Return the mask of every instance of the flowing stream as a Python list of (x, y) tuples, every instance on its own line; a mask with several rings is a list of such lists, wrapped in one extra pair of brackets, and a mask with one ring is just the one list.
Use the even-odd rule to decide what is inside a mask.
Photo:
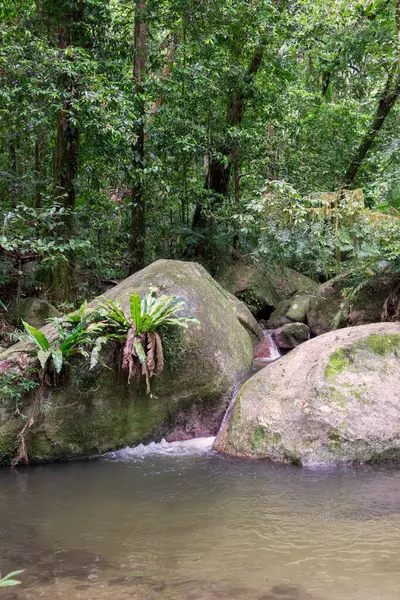
[(218, 456), (210, 451), (212, 439), (172, 444), (162, 443), (111, 454), (100, 460), (50, 465), (15, 471), (0, 470), (0, 571), (4, 574), (15, 568), (25, 569), (22, 587), (0, 590), (0, 599), (55, 600), (162, 600), (399, 600), (400, 593), (400, 470), (372, 468), (323, 471), (312, 471), (251, 461), (239, 461)]

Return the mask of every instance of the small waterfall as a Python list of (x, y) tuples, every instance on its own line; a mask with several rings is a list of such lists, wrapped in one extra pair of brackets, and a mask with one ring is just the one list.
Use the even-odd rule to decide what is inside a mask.
[(275, 361), (281, 357), (281, 354), (275, 342), (273, 337), (269, 331), (265, 330), (263, 332), (263, 338), (261, 342), (256, 346), (254, 356), (254, 361), (256, 366), (263, 366), (270, 363)]
[(244, 381), (241, 382), (241, 383), (236, 386), (233, 392), (231, 400), (224, 415), (222, 422), (220, 426), (216, 437), (215, 440), (217, 440), (219, 435), (223, 430), (228, 421), (228, 420), (233, 409), (238, 392), (242, 385), (243, 385)]
[(215, 438), (213, 437), (203, 437), (183, 441), (167, 442), (164, 438), (160, 443), (152, 442), (147, 445), (141, 444), (135, 447), (127, 447), (118, 451), (109, 452), (103, 455), (103, 458), (122, 461), (140, 459), (149, 456), (154, 456), (158, 455), (167, 456), (183, 456), (202, 455), (211, 452)]

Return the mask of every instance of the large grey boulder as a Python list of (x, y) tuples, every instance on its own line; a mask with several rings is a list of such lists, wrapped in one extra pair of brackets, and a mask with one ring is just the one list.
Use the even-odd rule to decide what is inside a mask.
[(386, 273), (388, 274), (377, 275), (367, 280), (356, 296), (350, 307), (345, 307), (343, 294), (344, 290), (356, 286), (357, 282), (352, 282), (350, 274), (342, 274), (321, 285), (317, 293), (311, 298), (307, 314), (307, 322), (313, 335), (317, 336), (337, 328), (372, 323), (380, 321), (385, 301), (394, 287), (400, 283), (400, 274)]
[(269, 265), (268, 268), (259, 263), (239, 261), (235, 261), (226, 264), (220, 268), (216, 277), (219, 283), (228, 291), (244, 302), (253, 314), (260, 318), (267, 319), (280, 302), (295, 295), (310, 294), (316, 292), (318, 288), (318, 284), (309, 278), (289, 268), (278, 265)]
[[(152, 286), (161, 294), (174, 294), (186, 301), (185, 315), (198, 317), (199, 325), (191, 324), (188, 329), (170, 326), (164, 336), (165, 369), (161, 376), (152, 377), (151, 385), (153, 397), (146, 395), (144, 386), (133, 380), (128, 387), (125, 373), (119, 373), (111, 356), (105, 357), (113, 371), (100, 366), (93, 371), (88, 371), (86, 361), (79, 360), (71, 367), (69, 376), (63, 388), (48, 388), (42, 402), (46, 409), (36, 420), (27, 437), (28, 453), (32, 462), (84, 456), (150, 440), (169, 433), (177, 422), (181, 433), (185, 426), (185, 414), (190, 412), (190, 422), (194, 424), (184, 430), (188, 438), (204, 433), (196, 425), (206, 417), (210, 430), (208, 434), (216, 432), (233, 390), (252, 368), (252, 339), (260, 335), (257, 323), (242, 303), (219, 286), (203, 267), (195, 263), (160, 260), (128, 278), (104, 295), (128, 310), (130, 293), (144, 295)], [(0, 404), (0, 463), (9, 463), (17, 448), (16, 436), (26, 421), (15, 413), (16, 391), (21, 391), (35, 360), (28, 353), (27, 344), (19, 344), (0, 354), (0, 395), (5, 404)], [(18, 402), (21, 414), (29, 417), (34, 400), (31, 395)], [(53, 339), (56, 333), (50, 325), (42, 330)], [(8, 396), (7, 387), (14, 386)]]
[(331, 332), (306, 342), (287, 355), (250, 378), (240, 389), (227, 423), (216, 439), (215, 448), (229, 455), (260, 458), (311, 466), (394, 461), (400, 461), (400, 323), (386, 323), (361, 326)]

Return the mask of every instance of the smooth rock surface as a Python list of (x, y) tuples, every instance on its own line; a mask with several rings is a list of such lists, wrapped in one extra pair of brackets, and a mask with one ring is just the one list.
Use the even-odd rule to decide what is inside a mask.
[(240, 388), (231, 414), (215, 443), (215, 449), (234, 456), (261, 458), (310, 466), (319, 466), (400, 461), (400, 323), (379, 323), (334, 331), (306, 342), (278, 361), (258, 372)]
[(224, 288), (244, 302), (253, 314), (260, 318), (267, 319), (282, 300), (289, 298), (296, 294), (300, 295), (314, 293), (318, 288), (318, 284), (309, 278), (291, 269), (278, 265), (273, 265), (266, 267), (260, 263), (237, 261), (226, 264), (220, 268), (216, 278)]

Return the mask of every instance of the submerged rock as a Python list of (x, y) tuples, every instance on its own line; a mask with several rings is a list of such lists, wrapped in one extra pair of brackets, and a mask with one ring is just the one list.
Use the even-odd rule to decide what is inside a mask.
[[(134, 381), (128, 387), (125, 375), (100, 366), (88, 372), (86, 362), (78, 359), (71, 368), (70, 376), (63, 389), (50, 388), (44, 401), (46, 415), (37, 420), (28, 437), (28, 450), (31, 461), (44, 461), (90, 455), (159, 438), (173, 428), (176, 419), (182, 426), (186, 410), (190, 415), (190, 422), (197, 423), (206, 414), (210, 424), (208, 435), (215, 434), (222, 419), (224, 409), (234, 388), (251, 370), (253, 353), (251, 337), (255, 338), (261, 334), (258, 325), (244, 305), (220, 287), (200, 264), (186, 262), (160, 260), (128, 278), (105, 294), (110, 299), (122, 305), (128, 311), (130, 293), (146, 294), (152, 285), (161, 294), (173, 294), (186, 300), (185, 316), (196, 316), (200, 325), (191, 324), (188, 329), (171, 326), (164, 335), (165, 368), (163, 374), (152, 378), (152, 397), (145, 394), (145, 386)], [(0, 463), (8, 463), (16, 450), (16, 436), (25, 421), (15, 416), (15, 400), (10, 398), (0, 409)], [(18, 344), (0, 355), (0, 372), (4, 378), (15, 371), (24, 374), (33, 362), (27, 353), (28, 345)], [(29, 414), (30, 397), (21, 407), (22, 414)], [(55, 332), (50, 325), (43, 329), (49, 338), (55, 337)], [(192, 437), (206, 432), (184, 431)]]
[(305, 343), (283, 358), (254, 375), (240, 389), (228, 421), (215, 442), (216, 449), (229, 455), (262, 458), (304, 465), (334, 465), (359, 463), (400, 461), (400, 324), (387, 323), (361, 326), (328, 333)]

